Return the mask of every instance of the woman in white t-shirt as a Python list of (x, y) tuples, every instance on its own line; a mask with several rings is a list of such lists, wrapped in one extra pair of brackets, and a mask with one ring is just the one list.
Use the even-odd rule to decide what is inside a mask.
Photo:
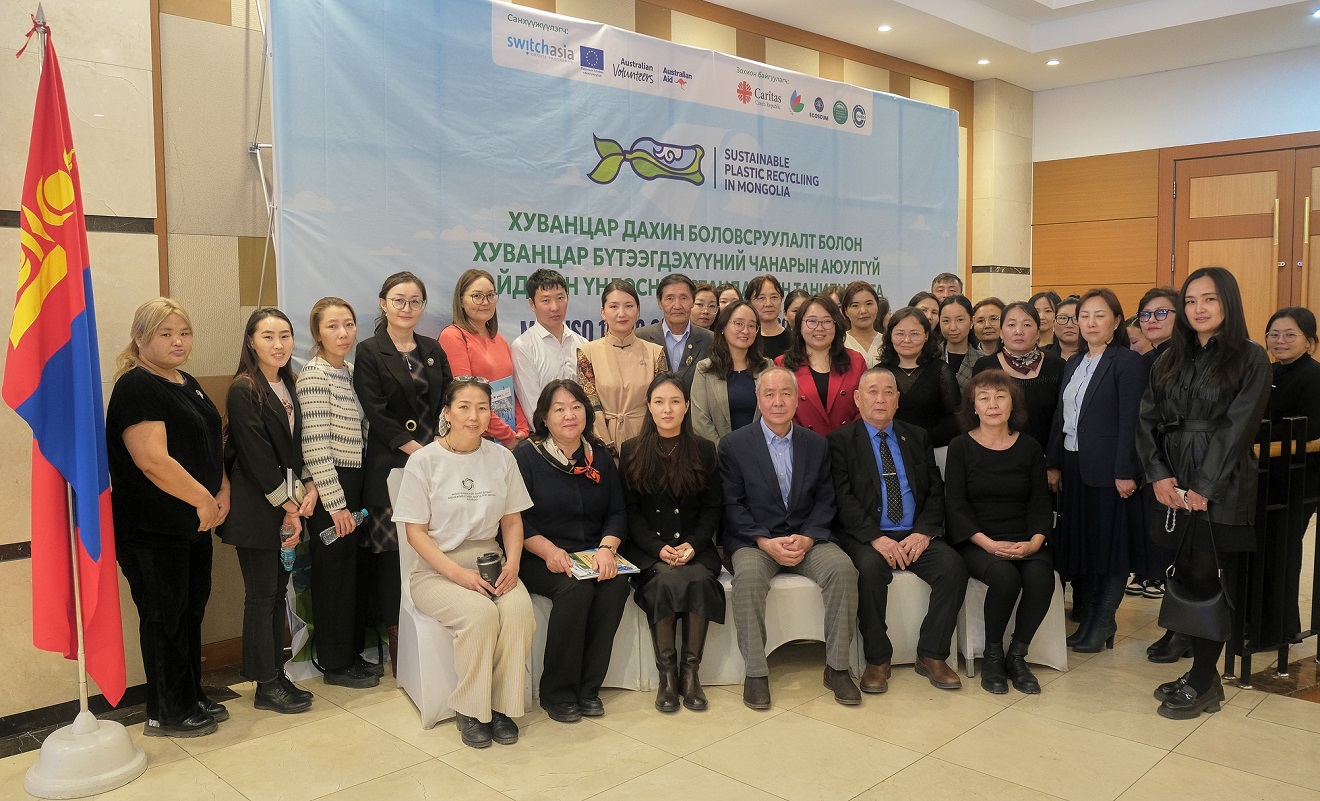
[[(530, 597), (518, 577), (523, 548), (523, 525), (520, 513), (533, 505), (513, 455), (499, 444), (483, 439), (491, 418), (491, 389), (482, 378), (455, 379), (445, 390), (439, 430), (443, 433), (409, 457), (392, 518), (405, 523), (408, 541), (420, 557), (409, 581), (414, 606), (454, 631), (455, 667), (459, 682), (449, 700), (464, 744), (481, 749), (495, 742), (505, 745), (516, 743), (520, 731), (512, 719), (524, 715), (525, 667), (535, 626)], [(479, 556), (502, 551), (497, 535), (503, 540), (504, 563), (494, 584), (484, 581), (476, 568)]]

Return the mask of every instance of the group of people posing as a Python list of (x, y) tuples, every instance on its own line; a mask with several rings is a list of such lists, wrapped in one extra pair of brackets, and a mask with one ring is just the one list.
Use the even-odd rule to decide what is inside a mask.
[[(229, 714), (200, 688), (200, 627), (210, 589), (212, 532), (237, 550), (245, 591), (242, 673), (256, 684), (256, 708), (296, 714), (313, 702), (283, 671), (286, 569), (280, 547), (308, 542), (316, 658), (326, 683), (358, 688), (377, 685), (382, 667), (360, 657), (369, 627), (384, 627), (394, 664), (403, 580), (415, 607), (453, 631), (458, 684), (449, 701), (465, 745), (517, 742), (534, 624), (530, 592), (551, 599), (539, 703), (556, 722), (605, 714), (599, 694), (629, 594), (648, 617), (660, 680), (654, 706), (663, 713), (708, 708), (699, 673), (709, 623), (726, 624), (722, 568), (732, 570), (732, 621), (746, 669), (743, 702), (754, 710), (771, 707), (764, 614), (771, 580), (785, 570), (807, 576), (823, 590), (826, 649), (823, 683), (843, 705), (888, 690), (893, 650), (885, 626), (887, 590), (897, 569), (912, 571), (932, 588), (913, 667), (937, 688), (960, 689), (949, 646), (970, 577), (987, 585), (981, 687), (992, 693), (1041, 691), (1025, 657), (1055, 593), (1056, 571), (1074, 586), (1075, 651), (1112, 647), (1116, 612), (1132, 572), (1155, 588), (1171, 562), (1189, 586), (1209, 597), (1258, 542), (1251, 443), (1275, 383), (1273, 417), (1320, 413), (1315, 318), (1301, 307), (1278, 311), (1265, 333), (1275, 364), (1249, 338), (1237, 283), (1225, 269), (1192, 272), (1180, 290), (1153, 289), (1130, 322), (1108, 288), (1065, 299), (1044, 292), (1025, 302), (968, 301), (957, 276), (945, 274), (895, 312), (871, 284), (860, 281), (819, 294), (787, 293), (773, 275), (715, 288), (672, 273), (657, 285), (660, 322), (640, 325), (641, 301), (633, 284), (612, 280), (600, 298), (605, 335), (590, 343), (567, 327), (568, 282), (555, 270), (536, 270), (525, 283), (536, 323), (510, 343), (498, 331), (495, 279), (483, 270), (466, 270), (453, 290), (452, 322), (435, 340), (416, 331), (428, 301), (425, 283), (411, 272), (391, 275), (380, 288), (375, 334), (358, 342), (356, 311), (340, 297), (321, 298), (310, 311), (311, 360), (294, 376), (294, 326), (278, 308), (260, 308), (249, 318), (223, 419), (194, 378), (181, 370), (193, 347), (188, 313), (173, 300), (157, 298), (138, 309), (109, 404), (107, 428), (119, 559), (139, 609), (148, 691), (147, 735), (204, 736)], [(1224, 695), (1214, 666), (1224, 643), (1170, 633), (1151, 648), (1153, 662), (1194, 657), (1189, 673), (1156, 689), (1160, 715), (1181, 719), (1216, 710)], [(866, 663), (858, 684), (848, 669), (851, 639), (859, 629)], [(408, 577), (399, 575), (399, 525), (418, 562)], [(1295, 575), (1291, 608), (1272, 611), (1297, 622)], [(395, 498), (386, 481), (399, 467), (404, 472)], [(1278, 536), (1300, 550), (1301, 531)]]

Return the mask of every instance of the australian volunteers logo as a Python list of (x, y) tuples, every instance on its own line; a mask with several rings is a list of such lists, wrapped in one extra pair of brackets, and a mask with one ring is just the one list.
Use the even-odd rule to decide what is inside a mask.
[(680, 145), (663, 143), (649, 138), (640, 138), (634, 141), (630, 149), (624, 150), (617, 142), (593, 135), (594, 145), (600, 160), (587, 176), (597, 184), (608, 184), (614, 181), (626, 162), (637, 176), (647, 181), (663, 178), (687, 181), (697, 185), (703, 185), (702, 161), (704, 157), (704, 149), (699, 145)]

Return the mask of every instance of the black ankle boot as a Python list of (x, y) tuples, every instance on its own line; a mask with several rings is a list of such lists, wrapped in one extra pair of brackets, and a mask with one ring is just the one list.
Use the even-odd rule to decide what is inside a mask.
[(1004, 667), (1014, 688), (1025, 694), (1039, 694), (1041, 690), (1040, 684), (1029, 668), (1025, 660), (1029, 645), (1013, 639), (1007, 651), (1004, 661)]
[(1095, 578), (1096, 591), (1091, 608), (1090, 627), (1085, 636), (1072, 646), (1073, 650), (1078, 653), (1097, 653), (1106, 648), (1112, 648), (1117, 628), (1115, 614), (1123, 598), (1126, 580), (1126, 576), (1105, 576)]
[(303, 712), (310, 707), (311, 701), (293, 696), (278, 679), (258, 683), (254, 701), (255, 709), (273, 711), (284, 714), (293, 714)]
[(1066, 646), (1072, 647), (1088, 638), (1093, 622), (1094, 602), (1094, 595), (1092, 591), (1094, 583), (1090, 576), (1073, 579), (1073, 604), (1071, 618), (1079, 623), (1078, 628), (1066, 638)]
[(659, 676), (655, 706), (659, 711), (669, 713), (679, 710), (677, 653), (675, 640), (676, 632), (676, 616), (669, 615), (650, 627), (656, 658), (656, 664)]
[(1005, 654), (1002, 642), (987, 642), (985, 646), (981, 669), (981, 685), (984, 690), (993, 694), (1006, 694), (1008, 690), (1005, 668)]
[(1168, 664), (1175, 663), (1181, 659), (1192, 656), (1192, 643), (1191, 638), (1183, 634), (1171, 631), (1148, 651), (1147, 658), (1151, 663)]
[(707, 710), (708, 702), (700, 681), (698, 673), (703, 654), (708, 627), (708, 619), (691, 613), (685, 613), (683, 621), (683, 636), (679, 683), (684, 708), (695, 711)]

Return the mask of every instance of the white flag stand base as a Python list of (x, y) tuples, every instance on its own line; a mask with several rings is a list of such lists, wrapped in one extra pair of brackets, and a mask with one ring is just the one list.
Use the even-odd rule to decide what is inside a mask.
[(74, 722), (53, 732), (43, 742), (38, 760), (26, 773), (24, 788), (30, 795), (50, 799), (71, 799), (107, 792), (127, 784), (141, 775), (146, 770), (147, 760), (144, 751), (133, 743), (126, 729), (119, 722), (98, 719), (88, 711), (83, 710)]

